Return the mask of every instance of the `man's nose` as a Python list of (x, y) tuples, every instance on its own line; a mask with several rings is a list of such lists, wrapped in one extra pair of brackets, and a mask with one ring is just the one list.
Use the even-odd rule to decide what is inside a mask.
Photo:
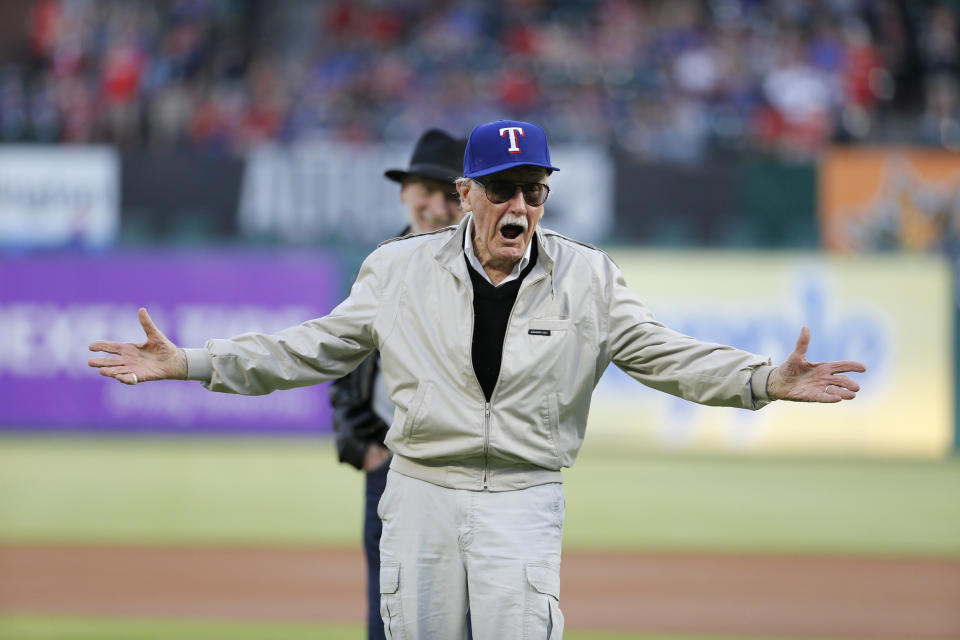
[(446, 198), (443, 192), (439, 191), (433, 191), (428, 197), (427, 201), (428, 209), (433, 213), (437, 215), (442, 215), (446, 213), (447, 209)]
[(518, 185), (513, 195), (509, 201), (509, 211), (518, 214), (525, 214), (527, 211), (527, 204), (523, 196), (522, 188)]

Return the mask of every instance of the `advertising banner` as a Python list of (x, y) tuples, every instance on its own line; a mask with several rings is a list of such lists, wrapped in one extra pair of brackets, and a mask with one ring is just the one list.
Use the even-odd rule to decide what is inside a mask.
[(723, 246), (740, 232), (739, 220), (743, 218), (746, 207), (744, 196), (745, 171), (742, 163), (732, 162), (703, 165), (691, 165), (641, 162), (631, 155), (623, 154), (616, 159), (616, 241), (648, 245)]
[(0, 245), (23, 247), (102, 247), (114, 242), (119, 226), (119, 160), (115, 151), (107, 147), (74, 147), (29, 145), (0, 145)]
[(213, 154), (200, 154), (183, 151), (159, 153), (154, 151), (124, 151), (121, 160), (121, 202), (123, 239), (150, 244), (165, 243), (219, 243), (236, 238), (236, 214), (244, 163), (243, 158)]
[(943, 150), (899, 148), (857, 148), (853, 149), (833, 149), (821, 159), (819, 174), (819, 210), (823, 245), (830, 250), (853, 251), (899, 248), (914, 250), (935, 250), (945, 248), (947, 243), (960, 241), (960, 153)]
[(137, 308), (145, 306), (160, 329), (180, 347), (201, 347), (208, 338), (233, 336), (248, 331), (273, 332), (326, 313), (338, 302), (339, 278), (335, 262), (315, 254), (208, 252), (165, 252), (0, 258), (0, 415), (0, 430), (78, 430), (111, 431), (319, 433), (331, 430), (326, 385), (250, 397), (208, 392), (198, 382), (174, 381), (127, 386), (105, 378), (87, 366), (89, 343), (100, 338), (140, 343), (146, 339), (137, 319)]
[(615, 197), (616, 235), (611, 241), (649, 246), (684, 247), (774, 248), (811, 249), (818, 247), (819, 238), (816, 220), (816, 165), (804, 162), (785, 162), (766, 157), (756, 157), (695, 164), (652, 162), (624, 153), (615, 156)]
[(863, 387), (856, 400), (835, 405), (776, 402), (758, 411), (700, 406), (644, 387), (612, 365), (605, 373), (594, 396), (587, 442), (611, 442), (619, 446), (674, 450), (938, 457), (950, 452), (953, 438), (953, 385), (950, 273), (946, 260), (935, 256), (911, 255), (845, 258), (808, 254), (612, 251), (629, 285), (663, 322), (682, 333), (770, 356), (777, 365), (792, 351), (803, 324), (811, 327), (810, 361), (853, 359), (867, 364), (868, 372), (852, 375)]
[[(386, 169), (408, 167), (410, 146), (310, 142), (287, 147), (264, 145), (249, 153), (242, 186), (238, 219), (241, 233), (250, 237), (271, 237), (293, 244), (339, 241), (364, 245), (371, 245), (393, 236), (403, 228), (406, 219), (399, 196), (399, 185), (382, 177)], [(550, 157), (561, 170), (550, 177), (551, 192), (545, 226), (587, 242), (595, 242), (607, 236), (613, 226), (613, 161), (602, 147), (586, 145), (554, 145)]]

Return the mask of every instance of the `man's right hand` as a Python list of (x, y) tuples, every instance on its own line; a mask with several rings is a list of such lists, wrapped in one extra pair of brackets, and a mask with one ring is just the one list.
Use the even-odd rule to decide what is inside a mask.
[(147, 338), (146, 342), (139, 344), (105, 341), (95, 341), (89, 345), (89, 351), (110, 353), (114, 356), (90, 358), (87, 365), (98, 369), (101, 375), (111, 377), (125, 384), (131, 385), (147, 381), (169, 379), (185, 379), (187, 374), (187, 363), (185, 353), (175, 345), (157, 328), (144, 308), (139, 308), (138, 316)]
[(367, 447), (364, 457), (363, 470), (368, 473), (380, 469), (389, 459), (391, 455), (390, 450), (378, 444), (372, 444)]
[(833, 403), (854, 399), (860, 388), (859, 384), (850, 378), (840, 374), (850, 372), (861, 373), (867, 371), (864, 364), (854, 361), (812, 362), (805, 359), (810, 340), (810, 329), (804, 326), (796, 343), (795, 349), (786, 360), (770, 373), (767, 383), (767, 393), (771, 398), (805, 402)]

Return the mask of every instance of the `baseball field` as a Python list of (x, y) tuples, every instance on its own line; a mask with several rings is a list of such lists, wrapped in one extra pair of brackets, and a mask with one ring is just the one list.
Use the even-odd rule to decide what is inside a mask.
[[(363, 638), (363, 574), (359, 543), (362, 476), (337, 463), (329, 442), (317, 439), (109, 439), (7, 436), (0, 439), (0, 639)], [(589, 439), (575, 468), (566, 473), (567, 516), (565, 530), (562, 603), (571, 640), (644, 638), (960, 638), (960, 462), (667, 456), (642, 455), (591, 448)]]

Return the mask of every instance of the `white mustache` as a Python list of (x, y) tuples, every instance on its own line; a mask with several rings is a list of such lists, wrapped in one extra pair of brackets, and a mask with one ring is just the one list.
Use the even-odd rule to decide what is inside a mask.
[(516, 225), (521, 227), (524, 233), (528, 227), (527, 217), (511, 213), (507, 213), (498, 221), (498, 231), (507, 225)]

